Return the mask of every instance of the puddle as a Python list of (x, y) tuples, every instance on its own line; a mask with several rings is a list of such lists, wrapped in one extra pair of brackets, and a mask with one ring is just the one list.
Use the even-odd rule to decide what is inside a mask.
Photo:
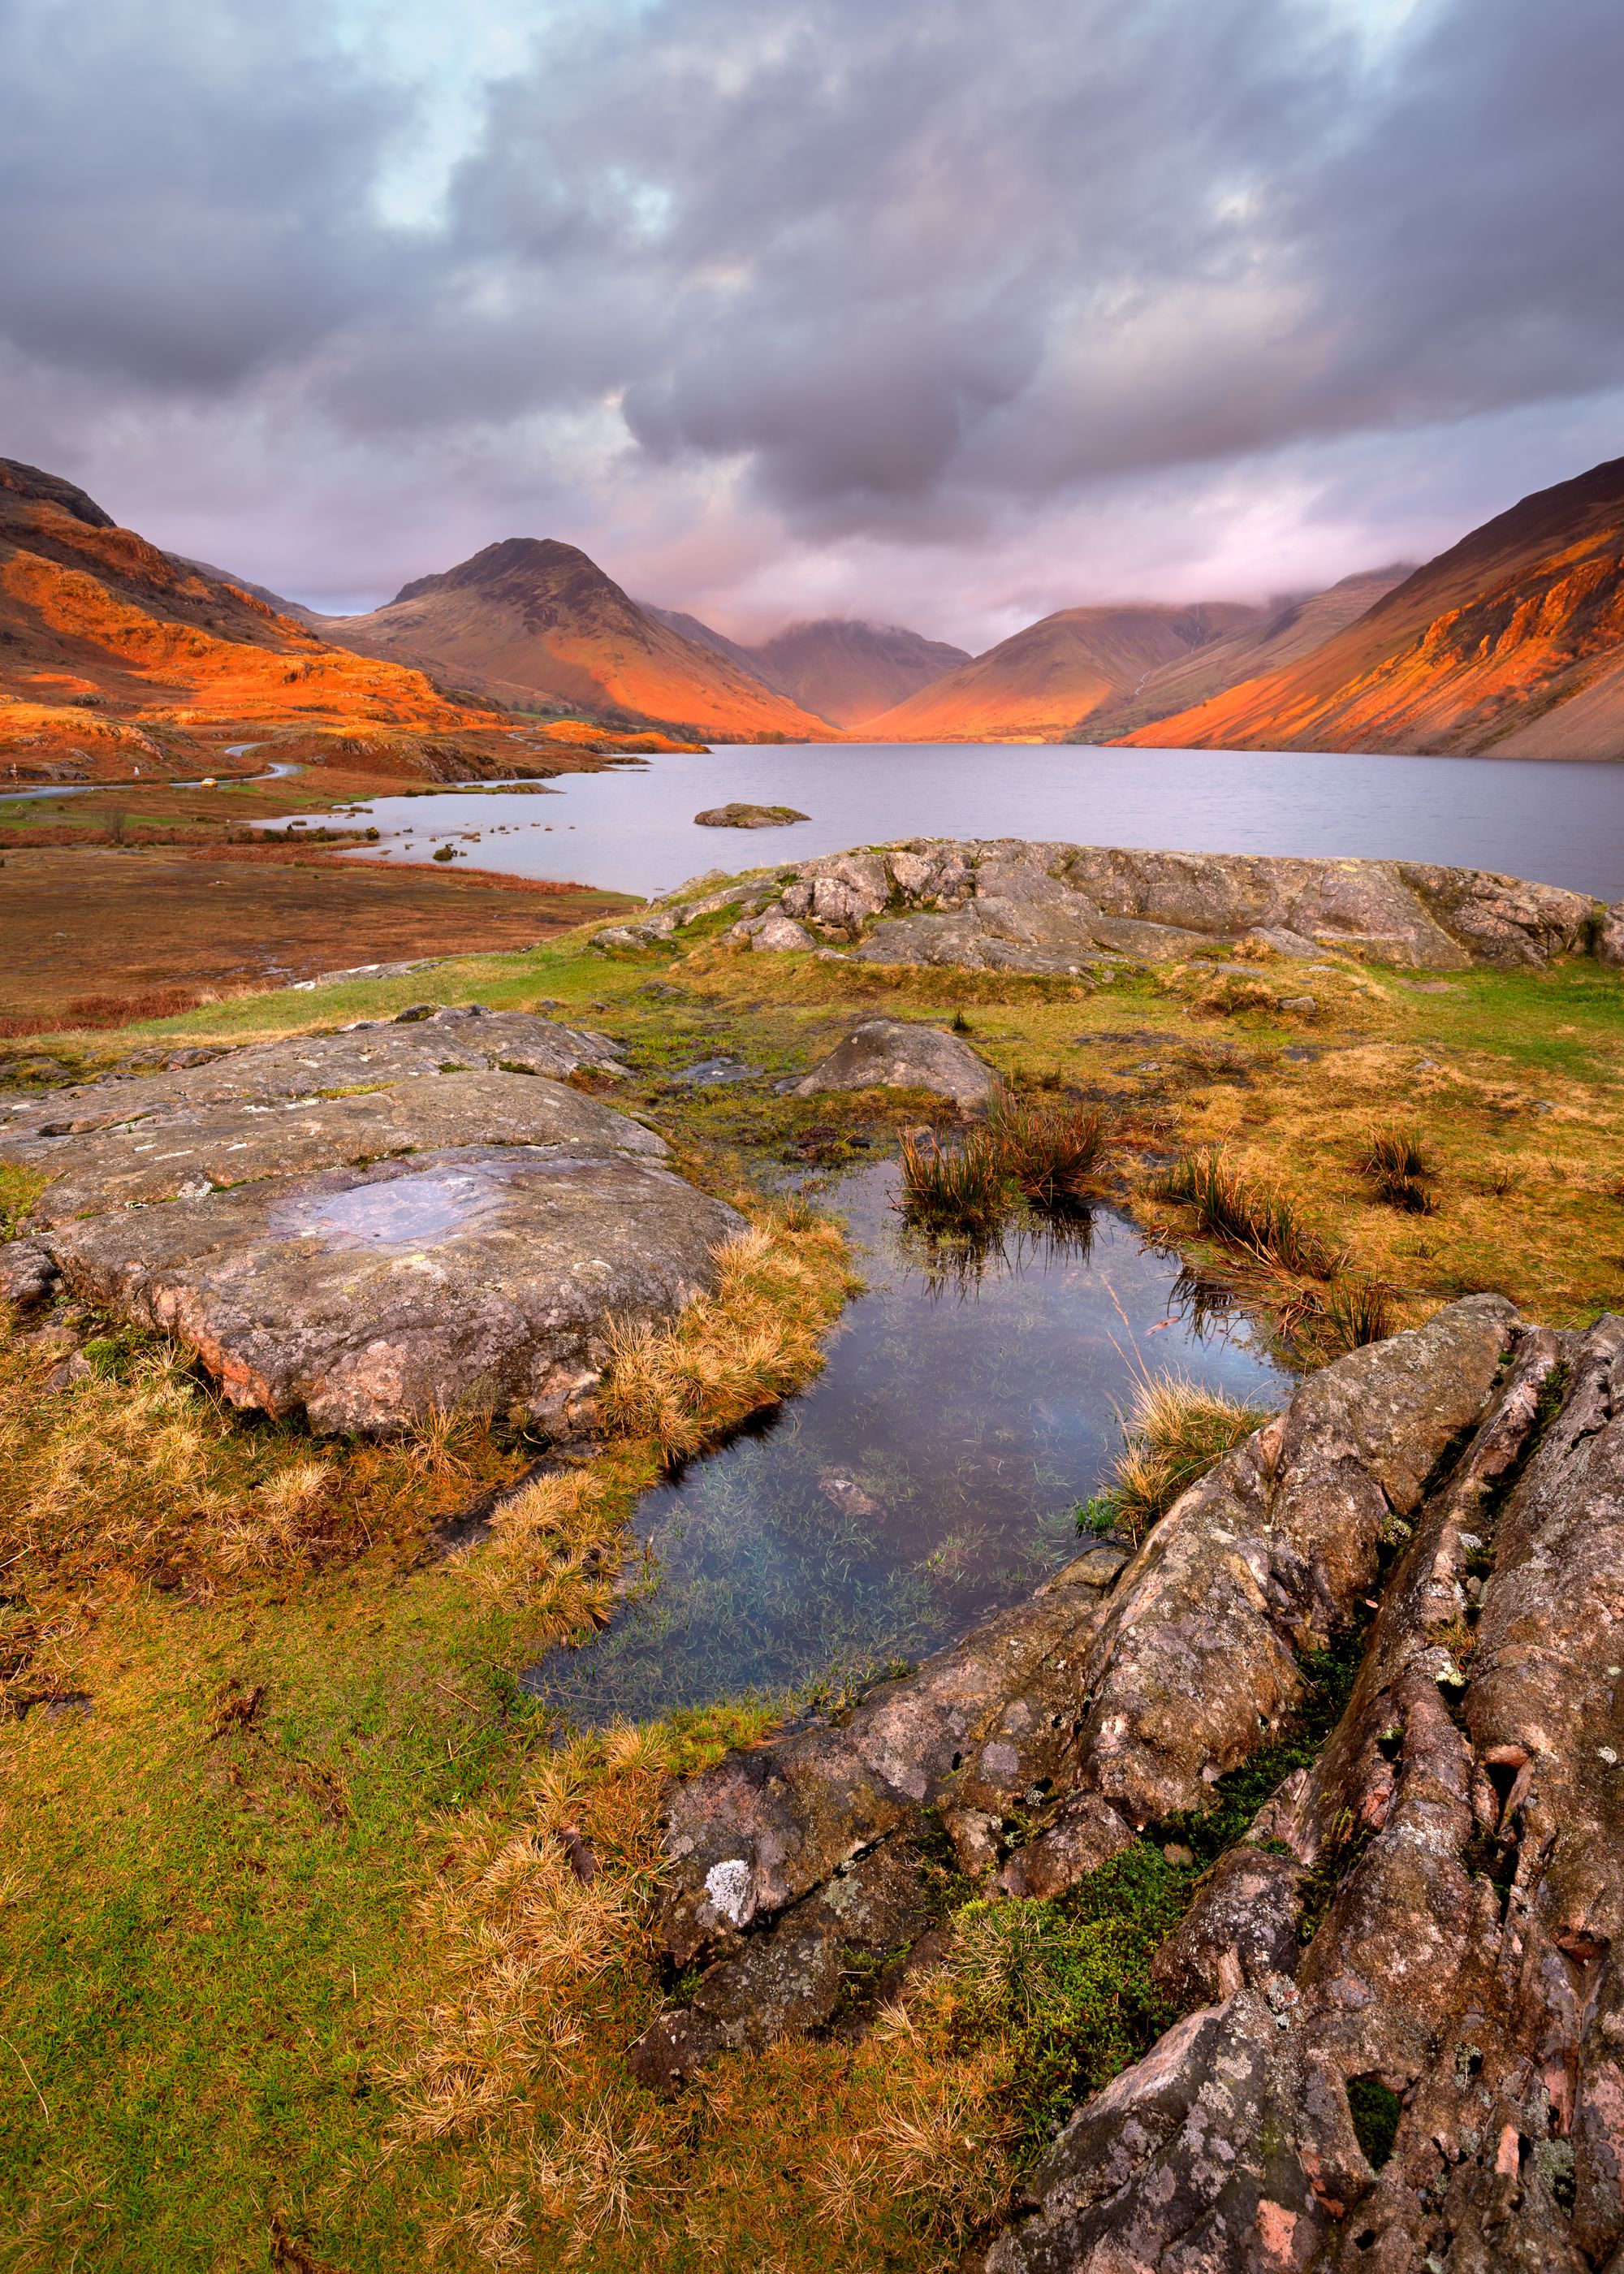
[(536, 1147), (504, 1147), (500, 1156), (457, 1168), (426, 1169), (332, 1193), (290, 1199), (274, 1204), (267, 1221), (274, 1234), (289, 1239), (320, 1238), (340, 1245), (351, 1242), (380, 1246), (424, 1246), (468, 1231), (501, 1210), (519, 1177), (570, 1175), (596, 1163), (581, 1158), (549, 1154)]
[(1103, 1482), (1120, 1446), (1119, 1421), (1141, 1363), (1152, 1372), (1178, 1371), (1262, 1406), (1283, 1403), (1289, 1380), (1252, 1345), (1247, 1323), (1185, 1300), (1177, 1260), (1143, 1249), (1137, 1227), (1105, 1209), (1069, 1236), (1012, 1239), (976, 1273), (943, 1271), (890, 1206), (898, 1171), (886, 1162), (846, 1178), (833, 1196), (865, 1250), (858, 1261), (868, 1291), (847, 1308), (820, 1379), (766, 1423), (643, 1498), (624, 1578), (636, 1587), (604, 1634), (580, 1651), (555, 1651), (525, 1676), (527, 1686), (567, 1718), (586, 1726), (752, 1693), (781, 1693), (859, 1677), (944, 1645), (1080, 1551), (1073, 1510)]

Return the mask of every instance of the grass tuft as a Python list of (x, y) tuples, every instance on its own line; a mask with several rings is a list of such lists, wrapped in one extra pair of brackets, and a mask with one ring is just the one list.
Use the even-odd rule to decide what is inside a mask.
[(1359, 1163), (1360, 1170), (1372, 1179), (1380, 1201), (1411, 1214), (1431, 1214), (1434, 1204), (1421, 1180), (1432, 1174), (1417, 1133), (1396, 1125), (1373, 1130), (1367, 1139)]
[(1079, 1511), (1079, 1529), (1117, 1530), (1137, 1545), (1191, 1485), (1271, 1417), (1264, 1409), (1248, 1406), (1177, 1374), (1146, 1378), (1140, 1384), (1124, 1426), (1124, 1448), (1116, 1464), (1114, 1481)]
[(1107, 1122), (1099, 1109), (1060, 1102), (1034, 1103), (1006, 1095), (996, 1108), (989, 1132), (1004, 1173), (1033, 1205), (1051, 1209), (1086, 1198), (1096, 1190), (1106, 1147)]
[(1329, 1278), (1336, 1270), (1339, 1260), (1325, 1240), (1304, 1222), (1299, 1201), (1282, 1186), (1250, 1185), (1217, 1147), (1181, 1156), (1169, 1169), (1158, 1186), (1158, 1196), (1190, 1207), (1201, 1230), (1243, 1250), (1260, 1262), (1312, 1277)]
[(752, 1414), (778, 1401), (817, 1374), (823, 1361), (819, 1341), (857, 1284), (843, 1267), (844, 1238), (838, 1225), (801, 1208), (756, 1224), (718, 1251), (719, 1283), (716, 1294), (695, 1300), (672, 1326), (620, 1331), (613, 1337), (612, 1363), (598, 1397), (605, 1425), (624, 1435), (652, 1439), (667, 1465), (692, 1457), (717, 1442)]

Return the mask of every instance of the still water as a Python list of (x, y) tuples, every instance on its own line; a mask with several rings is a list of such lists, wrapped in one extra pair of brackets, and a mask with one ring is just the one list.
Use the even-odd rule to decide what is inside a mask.
[[(1611, 903), (1624, 896), (1624, 765), (1604, 763), (1136, 749), (1055, 745), (814, 744), (721, 747), (593, 775), (566, 776), (532, 792), (380, 798), (364, 810), (385, 845), (359, 857), (424, 860), (447, 840), (472, 865), (650, 895), (714, 866), (732, 870), (911, 836), (1013, 836), (1128, 847), (1326, 856), (1394, 857), (1496, 870), (1596, 894)], [(735, 800), (793, 805), (809, 822), (746, 832), (696, 827), (695, 812)]]
[(1252, 1344), (1244, 1318), (1213, 1321), (1183, 1301), (1177, 1260), (1145, 1248), (1134, 1225), (1106, 1209), (1059, 1233), (1010, 1238), (980, 1271), (955, 1272), (905, 1228), (893, 1206), (898, 1169), (886, 1163), (846, 1178), (828, 1204), (848, 1218), (868, 1291), (846, 1307), (821, 1377), (758, 1433), (741, 1437), (643, 1499), (627, 1572), (635, 1588), (603, 1635), (579, 1651), (555, 1651), (526, 1677), (527, 1686), (572, 1721), (592, 1725), (749, 1693), (780, 1694), (864, 1674), (944, 1645), (1080, 1551), (1073, 1511), (1104, 1480), (1121, 1443), (1120, 1419), (1140, 1372), (1179, 1371), (1264, 1408), (1283, 1404), (1289, 1382)]

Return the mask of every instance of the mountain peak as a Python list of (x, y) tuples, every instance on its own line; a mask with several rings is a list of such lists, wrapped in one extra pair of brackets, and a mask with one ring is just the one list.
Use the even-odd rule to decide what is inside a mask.
[(90, 527), (110, 528), (117, 526), (113, 517), (92, 500), (85, 491), (64, 478), (19, 461), (0, 456), (0, 488), (28, 500), (57, 505)]
[(516, 598), (540, 589), (553, 589), (562, 578), (620, 591), (581, 549), (562, 540), (511, 538), (492, 543), (452, 568), (410, 580), (395, 593), (394, 605), (437, 592), (470, 589), (486, 591), (496, 597)]

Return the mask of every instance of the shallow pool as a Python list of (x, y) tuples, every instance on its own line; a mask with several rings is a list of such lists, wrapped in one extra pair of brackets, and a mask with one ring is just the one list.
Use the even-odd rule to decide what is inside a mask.
[(892, 1208), (898, 1170), (886, 1163), (846, 1178), (831, 1202), (848, 1216), (868, 1291), (847, 1307), (820, 1379), (757, 1432), (740, 1438), (643, 1500), (626, 1576), (635, 1587), (604, 1634), (580, 1651), (555, 1651), (526, 1677), (529, 1687), (571, 1720), (588, 1725), (745, 1694), (794, 1692), (862, 1677), (894, 1660), (915, 1660), (1031, 1587), (1079, 1549), (1073, 1511), (1103, 1480), (1122, 1440), (1119, 1419), (1140, 1372), (1179, 1371), (1266, 1407), (1283, 1403), (1287, 1379), (1253, 1346), (1244, 1318), (1213, 1321), (1183, 1301), (1177, 1260), (1144, 1246), (1138, 1228), (1109, 1209), (1057, 1231), (1017, 1237), (967, 1269), (917, 1240)]

